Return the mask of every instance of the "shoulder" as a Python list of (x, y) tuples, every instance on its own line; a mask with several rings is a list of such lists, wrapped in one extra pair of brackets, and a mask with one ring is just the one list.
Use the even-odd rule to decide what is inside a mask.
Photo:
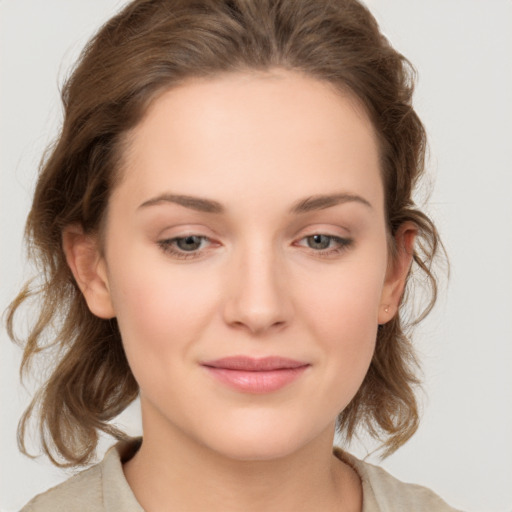
[(412, 510), (416, 512), (430, 512), (434, 510), (438, 512), (459, 512), (447, 504), (433, 491), (420, 485), (402, 482), (380, 467), (362, 461), (336, 448), (335, 453), (342, 460), (352, 466), (361, 478), (363, 489), (363, 512), (408, 512)]
[(85, 510), (89, 512), (118, 511), (143, 512), (127, 483), (122, 468), (122, 462), (130, 457), (138, 448), (140, 444), (139, 439), (128, 442), (121, 442), (109, 449), (102, 462), (91, 467), (81, 472), (59, 485), (37, 496), (24, 506), (21, 512), (81, 512)]
[(35, 497), (23, 508), (21, 512), (58, 512), (66, 510), (70, 512), (82, 510), (89, 510), (91, 511), (102, 510), (102, 472), (101, 463), (83, 471), (64, 482)]

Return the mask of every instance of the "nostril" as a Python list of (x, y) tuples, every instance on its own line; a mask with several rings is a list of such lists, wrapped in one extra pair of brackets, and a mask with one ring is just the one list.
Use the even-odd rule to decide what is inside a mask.
[(254, 319), (250, 320), (249, 319), (244, 321), (238, 321), (230, 322), (229, 324), (232, 328), (249, 332), (253, 335), (257, 335), (278, 331), (284, 328), (287, 324), (287, 322), (283, 320), (275, 321), (255, 321)]

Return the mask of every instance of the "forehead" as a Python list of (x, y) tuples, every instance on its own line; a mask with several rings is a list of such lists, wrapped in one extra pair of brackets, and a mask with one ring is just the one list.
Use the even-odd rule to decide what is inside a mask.
[(221, 200), (231, 190), (235, 197), (246, 194), (249, 187), (271, 196), (273, 191), (281, 191), (281, 201), (288, 191), (290, 198), (308, 189), (312, 195), (326, 193), (326, 188), (363, 189), (375, 199), (381, 192), (378, 146), (373, 127), (361, 104), (352, 94), (336, 89), (328, 83), (292, 71), (276, 70), (271, 72), (250, 72), (229, 74), (207, 79), (192, 79), (159, 95), (151, 104), (142, 120), (130, 133), (127, 139), (121, 182), (131, 186), (140, 200), (161, 192), (166, 188), (208, 197), (217, 194)]

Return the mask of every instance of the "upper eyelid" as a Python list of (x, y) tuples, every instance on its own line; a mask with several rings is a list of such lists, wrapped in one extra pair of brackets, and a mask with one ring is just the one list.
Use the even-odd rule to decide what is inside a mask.
[(325, 236), (336, 242), (342, 246), (346, 246), (350, 245), (354, 242), (353, 238), (349, 237), (345, 237), (336, 235), (330, 235), (325, 233), (319, 232), (318, 233), (314, 233), (310, 235), (306, 235), (297, 239), (295, 243), (300, 242), (310, 237), (318, 235)]
[(293, 222), (292, 228), (296, 236), (314, 234), (321, 234), (344, 237), (345, 236), (349, 236), (355, 227), (354, 224), (355, 221), (349, 219), (337, 217), (325, 216), (320, 217), (316, 215), (312, 218), (308, 220), (310, 221), (297, 223)]
[[(223, 244), (222, 240), (230, 239), (233, 236), (218, 226), (214, 230), (207, 225), (191, 223), (192, 224), (184, 223), (183, 224), (171, 225), (159, 230), (159, 234), (155, 237), (158, 241), (180, 239), (190, 236), (196, 236), (206, 239), (211, 242), (215, 242)], [(318, 235), (323, 235), (344, 240), (353, 239), (353, 234), (348, 226), (344, 225), (328, 223), (315, 223), (303, 226), (299, 229), (293, 229), (293, 232), (283, 233), (285, 240), (287, 237), (290, 242), (294, 243), (309, 236)]]
[[(159, 236), (157, 242), (159, 243), (163, 242), (167, 242), (194, 236), (204, 239), (212, 243), (221, 243), (215, 238), (220, 238), (190, 230), (186, 232), (175, 235), (169, 236)], [(352, 239), (352, 237), (347, 235), (334, 234), (328, 230), (313, 230), (307, 233), (292, 237), (292, 241), (296, 242), (312, 236), (319, 235), (326, 236), (333, 239), (337, 239), (347, 241)]]
[[(193, 222), (171, 222), (167, 225), (164, 225), (159, 229), (150, 230), (158, 237), (170, 239), (173, 238), (181, 238), (187, 236), (204, 236), (210, 238), (223, 238), (231, 235), (232, 228), (221, 223), (216, 222), (212, 223)], [(300, 237), (303, 232), (305, 236), (316, 234), (322, 234), (330, 236), (349, 237), (352, 231), (351, 226), (344, 224), (340, 224), (339, 219), (333, 222), (329, 221), (325, 222), (319, 221), (298, 224), (294, 222), (287, 228), (283, 227), (283, 233), (285, 237), (296, 238)], [(169, 235), (163, 234), (167, 232), (171, 233)]]
[(331, 239), (338, 240), (347, 241), (351, 240), (351, 238), (346, 236), (335, 235), (323, 232), (313, 232), (315, 233), (307, 234), (296, 239), (299, 240), (303, 240), (311, 237), (320, 235), (321, 236), (325, 236)]
[(212, 229), (203, 225), (185, 224), (181, 224), (179, 225), (168, 225), (157, 230), (152, 233), (150, 231), (148, 234), (150, 238), (158, 243), (162, 241), (167, 241), (185, 238), (191, 236), (196, 236), (212, 241), (217, 241), (221, 239), (221, 235), (219, 233)]
[(191, 237), (195, 237), (200, 238), (205, 241), (209, 242), (210, 244), (214, 244), (215, 242), (211, 237), (204, 235), (200, 235), (195, 233), (191, 233), (189, 234), (180, 235), (178, 236), (164, 237), (158, 240), (157, 243), (161, 244), (166, 243), (176, 242), (178, 240), (182, 240)]
[(322, 228), (318, 229), (308, 229), (304, 231), (301, 229), (301, 233), (294, 237), (292, 243), (294, 244), (309, 237), (317, 235), (321, 235), (326, 236), (332, 239), (338, 240), (347, 241), (353, 240), (353, 236), (348, 233), (340, 233), (338, 228), (335, 233), (333, 229)]

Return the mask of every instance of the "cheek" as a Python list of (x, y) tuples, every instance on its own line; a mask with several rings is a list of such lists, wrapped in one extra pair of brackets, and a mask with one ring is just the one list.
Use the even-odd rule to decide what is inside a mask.
[[(219, 288), (213, 282), (207, 282), (198, 275), (170, 265), (159, 255), (149, 259), (143, 254), (138, 255), (134, 252), (115, 267), (115, 272), (111, 276), (111, 295), (124, 346), (131, 365), (137, 366), (140, 354), (144, 356), (144, 362), (165, 360), (171, 364), (177, 351), (186, 351), (214, 313), (215, 294)], [(137, 369), (132, 366), (135, 374)]]
[(357, 375), (365, 373), (371, 359), (375, 345), (377, 328), (378, 292), (371, 286), (366, 289), (359, 283), (357, 287), (349, 287), (345, 282), (345, 287), (337, 292), (331, 292), (330, 296), (326, 302), (318, 300), (317, 307), (313, 308), (315, 317), (313, 321), (317, 332), (317, 339), (323, 341), (325, 352), (331, 360), (341, 369), (345, 375)]
[(377, 333), (377, 324), (372, 321), (364, 307), (358, 308), (363, 303), (353, 301), (342, 303), (338, 300), (339, 310), (326, 310), (317, 316), (319, 329), (317, 338), (322, 344), (322, 351), (319, 363), (322, 373), (321, 383), (316, 394), (319, 407), (323, 407), (331, 416), (336, 416), (348, 406), (360, 388), (367, 373), (374, 353)]
[(376, 330), (379, 309), (385, 274), (385, 266), (376, 258), (377, 264), (360, 256), (323, 274), (315, 276), (313, 281), (307, 276), (303, 279), (300, 293), (306, 302), (318, 328), (324, 329), (332, 335), (337, 332), (344, 333), (372, 333)]
[(379, 306), (385, 272), (384, 265), (371, 263), (363, 258), (359, 258), (335, 269), (327, 275), (318, 276), (313, 287), (309, 281), (304, 280), (301, 294), (303, 298), (303, 317), (309, 331), (313, 333), (318, 345), (322, 347), (320, 363), (324, 369), (323, 391), (319, 395), (323, 395), (341, 410), (347, 405), (359, 388), (366, 374), (374, 352), (377, 332)]

